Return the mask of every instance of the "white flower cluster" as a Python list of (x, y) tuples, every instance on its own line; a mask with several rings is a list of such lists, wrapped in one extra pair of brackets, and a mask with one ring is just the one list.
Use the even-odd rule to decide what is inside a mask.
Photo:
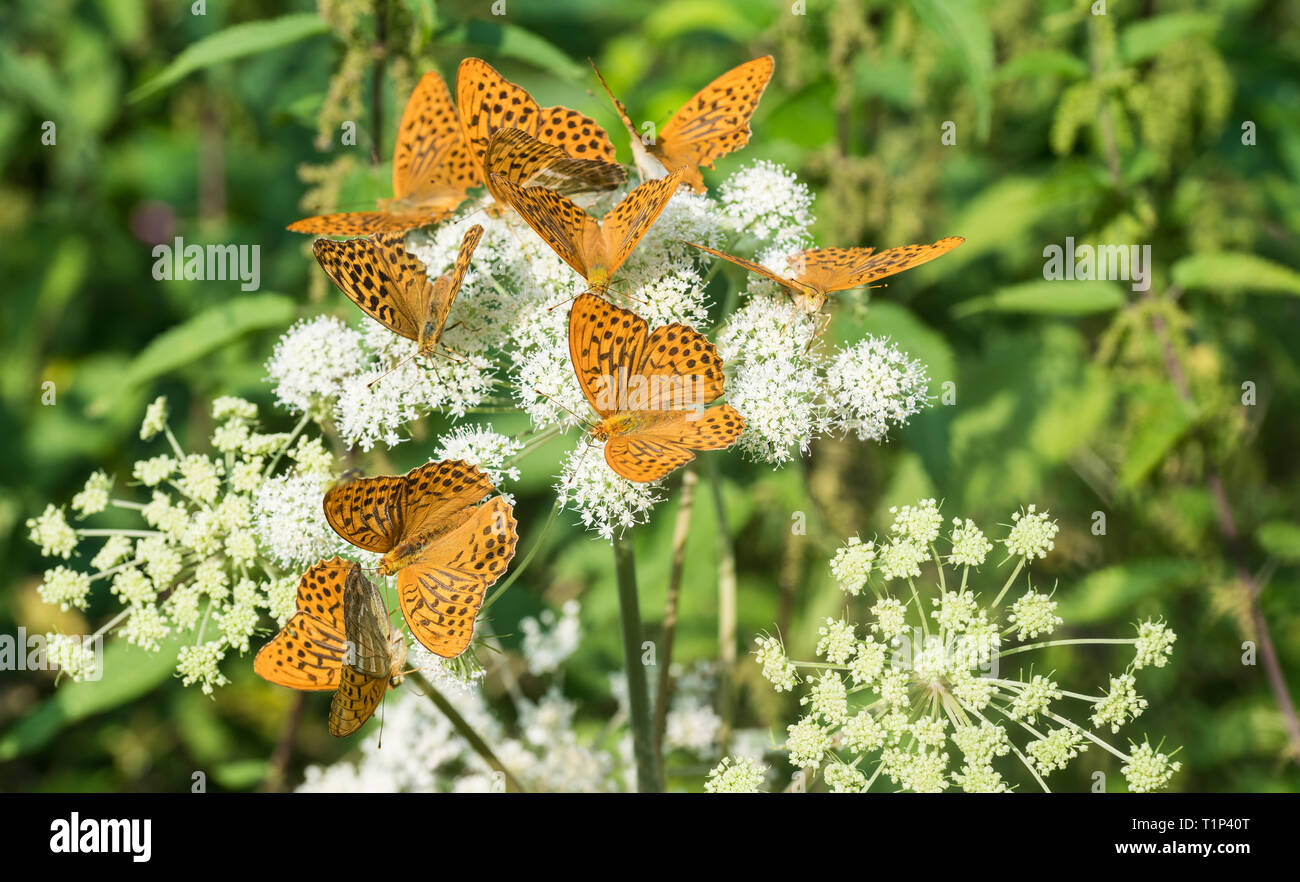
[[(133, 477), (149, 493), (146, 503), (112, 496), (113, 479), (103, 473), (93, 474), (71, 505), (84, 517), (112, 507), (138, 512), (143, 522), (138, 529), (77, 529), (68, 524), (61, 509), (52, 505), (28, 523), (30, 539), (48, 556), (69, 559), (84, 539), (105, 537), (91, 558), (89, 572), (58, 566), (46, 572), (39, 592), (47, 603), (86, 610), (94, 584), (103, 582), (122, 608), (95, 636), (115, 635), (148, 651), (160, 651), (165, 641), (177, 651), (177, 672), (185, 685), (197, 685), (207, 694), (228, 681), (219, 666), (229, 651), (246, 652), (264, 610), (282, 622), (292, 609), (298, 569), (334, 552), (340, 543), (324, 523), (320, 497), (337, 472), (334, 460), (319, 438), (259, 432), (257, 406), (242, 399), (227, 397), (213, 401), (212, 454), (186, 453), (167, 426), (167, 402), (161, 397), (149, 406), (141, 431), (142, 439), (165, 435), (171, 451), (134, 464)], [(54, 657), (75, 677), (83, 665), (66, 640)]]
[[(1041, 558), (1050, 547), (1057, 525), (1031, 505), (1016, 519), (1005, 544), (1013, 551), (1014, 569), (989, 604), (971, 583), (973, 568), (982, 565), (993, 545), (970, 519), (953, 518), (948, 538), (953, 550), (945, 556), (936, 547), (944, 522), (937, 501), (929, 499), (895, 509), (887, 545), (850, 538), (830, 564), (841, 590), (852, 596), (869, 586), (876, 597), (867, 622), (827, 618), (818, 630), (815, 663), (792, 662), (778, 638), (759, 636), (757, 658), (762, 674), (779, 693), (800, 689), (801, 716), (786, 728), (784, 749), (792, 766), (818, 770), (826, 788), (838, 792), (866, 792), (883, 777), (905, 791), (940, 791), (954, 787), (973, 792), (1006, 792), (1015, 766), (1046, 791), (1046, 776), (1067, 766), (1089, 746), (1099, 746), (1125, 762), (1124, 773), (1134, 792), (1163, 788), (1180, 765), (1145, 745), (1126, 754), (1071, 720), (1072, 713), (1063, 702), (1080, 704), (1095, 730), (1115, 732), (1145, 711), (1148, 701), (1137, 693), (1134, 670), (1166, 664), (1175, 638), (1162, 622), (1144, 622), (1133, 640), (1042, 640), (1063, 624), (1052, 597), (1030, 587), (1006, 608), (1000, 603), (1029, 558)], [(1096, 698), (1064, 690), (1044, 674), (1009, 676), (1000, 670), (1004, 660), (1028, 651), (1086, 643), (1130, 642), (1137, 651), (1127, 670), (1110, 678), (1109, 688)], [(726, 761), (709, 776), (719, 789), (755, 789), (762, 780)], [(909, 583), (891, 595), (888, 582), (905, 576)], [(936, 578), (920, 582), (922, 572), (933, 572)]]

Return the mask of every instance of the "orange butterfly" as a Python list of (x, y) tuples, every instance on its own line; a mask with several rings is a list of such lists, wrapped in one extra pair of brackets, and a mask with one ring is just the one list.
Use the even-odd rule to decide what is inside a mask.
[(466, 58), (459, 65), (457, 81), (457, 97), (463, 141), (481, 182), (486, 183), (488, 179), (487, 153), (492, 135), (499, 130), (515, 128), (543, 143), (557, 146), (571, 158), (615, 162), (615, 150), (606, 132), (590, 118), (578, 112), (562, 106), (540, 107), (527, 91), (503, 77), (487, 63), (477, 58)]
[(401, 476), (384, 476), (356, 479), (334, 486), (324, 496), (324, 511), (329, 524), (339, 535), (357, 547), (384, 555), (377, 568), (380, 575), (396, 575), (396, 586), (403, 615), (414, 636), (426, 648), (445, 659), (457, 656), (467, 648), (472, 638), (475, 619), (487, 588), (502, 575), (513, 557), (518, 539), (512, 507), (498, 496), (479, 505), (494, 489), (489, 479), (474, 466), (461, 461), (430, 462)]
[(450, 311), (469, 266), (471, 257), (484, 232), (483, 226), (475, 225), (466, 230), (453, 269), (432, 282), (423, 263), (404, 248), (405, 233), (379, 233), (367, 238), (342, 240), (318, 239), (312, 248), (318, 262), (339, 288), (370, 317), (400, 336), (417, 341), (419, 356), (432, 357), (442, 334)]
[(259, 652), (254, 661), (255, 672), (272, 683), (304, 691), (337, 690), (331, 705), (329, 728), (332, 735), (341, 736), (352, 734), (373, 714), (387, 688), (399, 682), (407, 651), (404, 636), (389, 627), (381, 596), (373, 584), (363, 576), (359, 564), (336, 557), (310, 567), (299, 580), (295, 612), (276, 635)]
[(468, 189), (483, 182), (467, 151), (450, 93), (443, 79), (434, 71), (424, 75), (409, 99), (400, 124), (393, 160), (393, 199), (380, 201), (377, 211), (339, 213), (305, 218), (287, 226), (290, 231), (323, 235), (355, 236), (381, 232), (406, 231), (440, 221), (451, 215), (466, 197)]
[(694, 329), (675, 322), (649, 332), (647, 322), (633, 312), (616, 307), (597, 295), (586, 293), (577, 298), (570, 314), (569, 341), (571, 360), (584, 395), (601, 418), (589, 432), (596, 440), (605, 441), (604, 456), (610, 468), (627, 480), (641, 482), (655, 481), (694, 459), (694, 450), (724, 449), (736, 441), (745, 425), (742, 417), (729, 403), (705, 409), (706, 405), (723, 394), (725, 382), (721, 361), (714, 346)]
[(523, 187), (542, 186), (565, 195), (574, 195), (614, 189), (626, 181), (626, 170), (620, 165), (596, 159), (575, 159), (553, 144), (547, 144), (516, 128), (505, 128), (494, 131), (489, 140), (485, 158), (488, 190), (498, 204), (509, 205), (493, 178), (499, 177)]
[(946, 237), (930, 245), (921, 244), (892, 248), (875, 254), (871, 247), (810, 249), (787, 258), (787, 265), (796, 271), (793, 278), (786, 278), (756, 263), (701, 245), (689, 242), (684, 243), (733, 263), (778, 283), (808, 313), (817, 313), (826, 302), (828, 293), (858, 288), (925, 263), (951, 251), (966, 240), (962, 237)]
[(659, 177), (667, 171), (686, 169), (685, 181), (697, 193), (706, 191), (699, 167), (712, 168), (717, 159), (746, 145), (751, 135), (749, 122), (771, 77), (775, 65), (771, 55), (755, 58), (728, 71), (699, 91), (679, 110), (648, 144), (636, 130), (623, 103), (616, 99), (598, 69), (596, 74), (615, 107), (630, 137), (635, 163), (644, 178)]
[(592, 291), (603, 292), (608, 288), (613, 274), (621, 267), (635, 246), (658, 218), (676, 191), (684, 173), (681, 169), (664, 178), (648, 181), (633, 189), (599, 222), (571, 200), (552, 190), (540, 187), (525, 188), (494, 175), (493, 183), (513, 208), (555, 252), (586, 279)]

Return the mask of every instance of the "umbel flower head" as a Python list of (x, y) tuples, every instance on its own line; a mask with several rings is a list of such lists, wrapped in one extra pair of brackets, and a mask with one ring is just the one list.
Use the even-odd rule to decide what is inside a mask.
[[(1015, 515), (1005, 540), (1007, 577), (980, 584), (999, 567), (983, 567), (994, 545), (970, 519), (954, 518), (945, 534), (938, 502), (930, 498), (898, 509), (887, 539), (850, 539), (836, 554), (830, 569), (848, 598), (869, 592), (874, 600), (864, 621), (828, 618), (819, 630), (815, 661), (790, 660), (778, 638), (757, 637), (757, 661), (775, 691), (798, 693), (803, 715), (786, 727), (784, 749), (792, 766), (817, 774), (825, 788), (839, 792), (876, 790), (1004, 792), (1024, 784), (1049, 791), (1048, 778), (1090, 751), (1106, 751), (1118, 759), (1130, 791), (1162, 790), (1181, 766), (1171, 751), (1132, 742), (1127, 751), (1106, 740), (1142, 714), (1149, 703), (1137, 691), (1136, 671), (1166, 664), (1177, 636), (1159, 621), (1140, 622), (1134, 639), (1050, 639), (1064, 624), (1051, 593), (1018, 584), (1021, 573), (1052, 551), (1058, 526), (1032, 505)], [(1052, 646), (1129, 644), (1133, 652), (1123, 670), (1092, 691), (1067, 691), (1050, 672), (1034, 672), (1032, 654)], [(724, 762), (710, 776), (707, 790), (748, 789), (756, 778), (736, 761)]]
[[(292, 434), (272, 434), (259, 431), (257, 406), (240, 398), (223, 397), (213, 402), (212, 450), (208, 454), (184, 450), (167, 424), (167, 400), (160, 398), (148, 407), (140, 437), (166, 439), (167, 451), (136, 463), (130, 481), (118, 482), (100, 471), (92, 475), (70, 506), (84, 519), (110, 509), (135, 513), (141, 522), (132, 528), (96, 528), (69, 524), (62, 509), (52, 505), (28, 522), (29, 536), (45, 555), (66, 561), (89, 557), (83, 566), (56, 565), (46, 572), (39, 591), (45, 602), (85, 610), (97, 585), (115, 598), (121, 607), (93, 636), (115, 636), (148, 651), (176, 652), (178, 677), (208, 693), (227, 682), (220, 665), (229, 651), (246, 652), (264, 613), (281, 623), (293, 609), (299, 567), (336, 551), (341, 543), (325, 523), (320, 503), (322, 491), (338, 473), (335, 459), (318, 438), (305, 437), (306, 416)], [(61, 651), (53, 654), (63, 672), (76, 681), (92, 673), (83, 652)]]

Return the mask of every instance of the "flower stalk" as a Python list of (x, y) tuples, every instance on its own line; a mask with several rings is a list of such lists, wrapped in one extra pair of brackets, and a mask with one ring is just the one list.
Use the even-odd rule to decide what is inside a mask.
[(616, 533), (613, 539), (616, 575), (619, 595), (630, 718), (636, 767), (638, 792), (657, 792), (660, 788), (654, 745), (646, 671), (642, 659), (643, 631), (640, 616), (635, 569), (635, 557), (631, 540)]

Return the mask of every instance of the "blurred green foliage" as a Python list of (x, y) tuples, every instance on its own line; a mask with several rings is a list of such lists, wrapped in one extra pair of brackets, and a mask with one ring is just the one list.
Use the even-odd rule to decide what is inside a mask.
[[(486, 3), (390, 0), (380, 144), (370, 143), (375, 22), (369, 0), (208, 0), (205, 13), (144, 0), (23, 0), (0, 9), (0, 267), (11, 291), (0, 303), (4, 340), (0, 378), (0, 629), (85, 631), (81, 614), (45, 608), (35, 594), (44, 563), (25, 538), (24, 519), (72, 495), (95, 467), (123, 477), (146, 451), (135, 435), (145, 401), (168, 393), (184, 439), (203, 435), (211, 396), (238, 393), (271, 407), (260, 364), (292, 317), (328, 310), (353, 315), (284, 224), (317, 205), (351, 208), (383, 195), (388, 175), (369, 158), (390, 156), (392, 131), (412, 82), (431, 65), (450, 76), (461, 56), (480, 53), (547, 104), (564, 102), (621, 131), (582, 61), (590, 55), (637, 118), (662, 120), (716, 74), (762, 51), (775, 53), (778, 71), (755, 118), (753, 142), (705, 177), (713, 182), (757, 156), (787, 163), (816, 189), (820, 244), (888, 246), (964, 234), (966, 246), (873, 292), (833, 301), (832, 340), (887, 333), (929, 364), (937, 395), (947, 382), (957, 398), (922, 415), (884, 447), (823, 441), (804, 464), (780, 471), (724, 460), (726, 517), (739, 551), (740, 652), (756, 631), (778, 627), (796, 656), (810, 656), (819, 620), (841, 605), (826, 563), (844, 537), (884, 529), (889, 505), (942, 496), (946, 510), (992, 525), (1026, 502), (1050, 509), (1062, 526), (1056, 554), (1035, 568), (1038, 581), (1053, 584), (1071, 632), (1127, 636), (1135, 619), (1163, 615), (1180, 635), (1172, 664), (1143, 678), (1151, 710), (1127, 733), (1153, 732), (1185, 746), (1175, 789), (1300, 790), (1280, 708), (1261, 667), (1241, 664), (1242, 641), (1259, 639), (1241, 572), (1250, 573), (1293, 695), (1300, 686), (1300, 369), (1300, 247), (1300, 7), (1282, 0), (1111, 2), (1102, 17), (1081, 0), (807, 0), (804, 16), (783, 0), (509, 0), (507, 16), (489, 16)], [(199, 768), (220, 788), (259, 788), (293, 698), (235, 663), (215, 701), (181, 687), (158, 657), (115, 646), (124, 655), (102, 682), (56, 688), (49, 676), (0, 675), (0, 790), (184, 789)], [(587, 638), (564, 683), (592, 721), (612, 713), (607, 676), (622, 667), (610, 549), (574, 527), (552, 531), (537, 562), (492, 611), (493, 628), (510, 636), (520, 618), (580, 595)], [(689, 543), (676, 660), (717, 658), (716, 513), (698, 504)], [(260, 243), (263, 291), (245, 296), (233, 283), (153, 280), (151, 246), (180, 234), (189, 242)], [(1122, 283), (1042, 281), (1043, 248), (1076, 241), (1150, 244), (1154, 264), (1149, 292)], [(674, 504), (665, 503), (636, 535), (645, 620), (654, 633), (662, 616)], [(523, 549), (541, 532), (562, 444), (533, 457), (517, 490)], [(737, 726), (778, 726), (794, 712), (741, 663)], [(349, 749), (325, 736), (322, 699), (312, 698), (288, 776)], [(1093, 651), (1050, 656), (1064, 682), (1098, 685), (1127, 659)], [(394, 451), (394, 469), (427, 456), (419, 441)], [(353, 119), (361, 132), (357, 148), (337, 147), (339, 126)], [(791, 511), (809, 512), (808, 536), (790, 535)], [(727, 270), (716, 279), (719, 297), (744, 280)], [(1237, 535), (1226, 537), (1217, 480)], [(1078, 769), (1058, 786), (1084, 788), (1090, 783)], [(672, 784), (699, 788), (703, 768)], [(1106, 514), (1106, 534), (1092, 533), (1095, 512)], [(46, 381), (57, 403), (41, 405)]]

